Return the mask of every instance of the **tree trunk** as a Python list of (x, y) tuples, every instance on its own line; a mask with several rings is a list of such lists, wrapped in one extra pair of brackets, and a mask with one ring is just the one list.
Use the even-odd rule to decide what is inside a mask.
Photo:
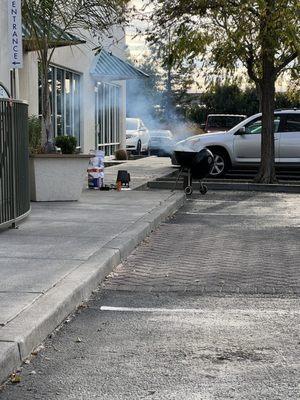
[(266, 183), (276, 183), (275, 162), (274, 128), (274, 107), (275, 85), (275, 77), (272, 75), (267, 73), (268, 68), (267, 67), (262, 80), (261, 86), (262, 100), (261, 104), (262, 120), (261, 147), (261, 162), (259, 172), (255, 178), (255, 182)]
[(43, 51), (42, 49), (40, 60), (41, 75), (42, 95), (41, 108), (42, 106), (42, 132), (45, 152), (54, 152), (52, 141), (52, 131), (51, 112), (50, 95), (48, 77), (49, 64), (48, 57), (48, 45), (45, 40)]
[(261, 40), (261, 54), (262, 76), (259, 83), (261, 98), (262, 125), (261, 140), (261, 164), (257, 175), (254, 180), (255, 182), (264, 183), (276, 183), (275, 162), (274, 129), (274, 106), (276, 73), (275, 70), (275, 53), (272, 44), (272, 15), (274, 7), (274, 0), (266, 0), (266, 13), (262, 16), (260, 36)]
[(168, 124), (169, 123), (172, 117), (172, 79), (171, 66), (168, 66), (167, 74), (166, 89), (166, 116), (168, 120)]

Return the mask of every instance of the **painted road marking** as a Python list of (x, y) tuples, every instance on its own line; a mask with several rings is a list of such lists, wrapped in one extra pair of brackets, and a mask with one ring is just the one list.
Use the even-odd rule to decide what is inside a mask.
[[(105, 306), (101, 306), (99, 311), (129, 312), (154, 313), (170, 313), (203, 314), (203, 313), (207, 314), (208, 311), (203, 304), (204, 309), (177, 309), (164, 308), (130, 307), (123, 307)], [(234, 314), (237, 318), (241, 314), (246, 313), (265, 314), (266, 309), (257, 309), (252, 307), (252, 309), (227, 309), (226, 312), (228, 314)], [(279, 309), (268, 309), (267, 312), (272, 314), (274, 313), (280, 315), (287, 315), (290, 311), (286, 309), (277, 310)], [(209, 315), (217, 315), (224, 312), (223, 307), (212, 310), (209, 310)], [(293, 310), (293, 314), (300, 315), (300, 310)]]
[[(227, 212), (229, 213), (207, 212), (180, 212), (179, 210), (179, 214), (194, 215), (200, 215), (219, 216), (234, 216), (253, 217), (261, 217), (261, 213), (259, 212), (258, 212), (255, 214), (248, 215), (247, 213), (230, 213), (230, 211)], [(291, 213), (283, 214), (276, 212), (276, 217), (280, 216), (285, 217), (291, 217), (293, 218), (298, 216), (298, 214), (294, 214), (292, 216)], [(262, 215), (267, 216), (274, 216), (274, 213), (269, 213), (271, 214), (265, 213)], [(250, 211), (253, 212), (253, 210)]]
[(105, 306), (101, 306), (100, 309), (101, 311), (105, 311), (126, 312), (143, 312), (143, 313), (147, 312), (152, 313), (156, 312), (165, 313), (202, 313), (205, 311), (198, 309), (177, 309), (159, 308), (155, 308), (135, 307), (119, 307)]

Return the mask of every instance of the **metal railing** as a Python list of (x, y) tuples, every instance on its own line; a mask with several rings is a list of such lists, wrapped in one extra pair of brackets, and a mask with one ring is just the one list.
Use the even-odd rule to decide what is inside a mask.
[(15, 226), (18, 221), (28, 215), (30, 210), (29, 173), (28, 138), (28, 105), (22, 101), (4, 99), (0, 99), (0, 228), (8, 226)]

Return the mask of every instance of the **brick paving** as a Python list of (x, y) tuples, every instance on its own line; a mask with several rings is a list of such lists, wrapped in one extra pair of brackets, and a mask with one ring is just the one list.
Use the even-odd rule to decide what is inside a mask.
[(146, 240), (123, 264), (119, 265), (102, 287), (108, 290), (150, 291), (159, 292), (174, 291), (197, 292), (201, 294), (254, 294), (277, 295), (300, 295), (300, 196), (287, 194), (235, 193), (211, 193), (205, 197), (196, 197), (191, 200), (171, 219), (165, 223)]

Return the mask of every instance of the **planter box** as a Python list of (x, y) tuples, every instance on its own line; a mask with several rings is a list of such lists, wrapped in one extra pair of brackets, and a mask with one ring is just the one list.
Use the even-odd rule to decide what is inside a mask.
[(79, 200), (82, 191), (90, 157), (89, 155), (81, 155), (41, 154), (30, 156), (30, 193), (32, 201), (75, 201)]

